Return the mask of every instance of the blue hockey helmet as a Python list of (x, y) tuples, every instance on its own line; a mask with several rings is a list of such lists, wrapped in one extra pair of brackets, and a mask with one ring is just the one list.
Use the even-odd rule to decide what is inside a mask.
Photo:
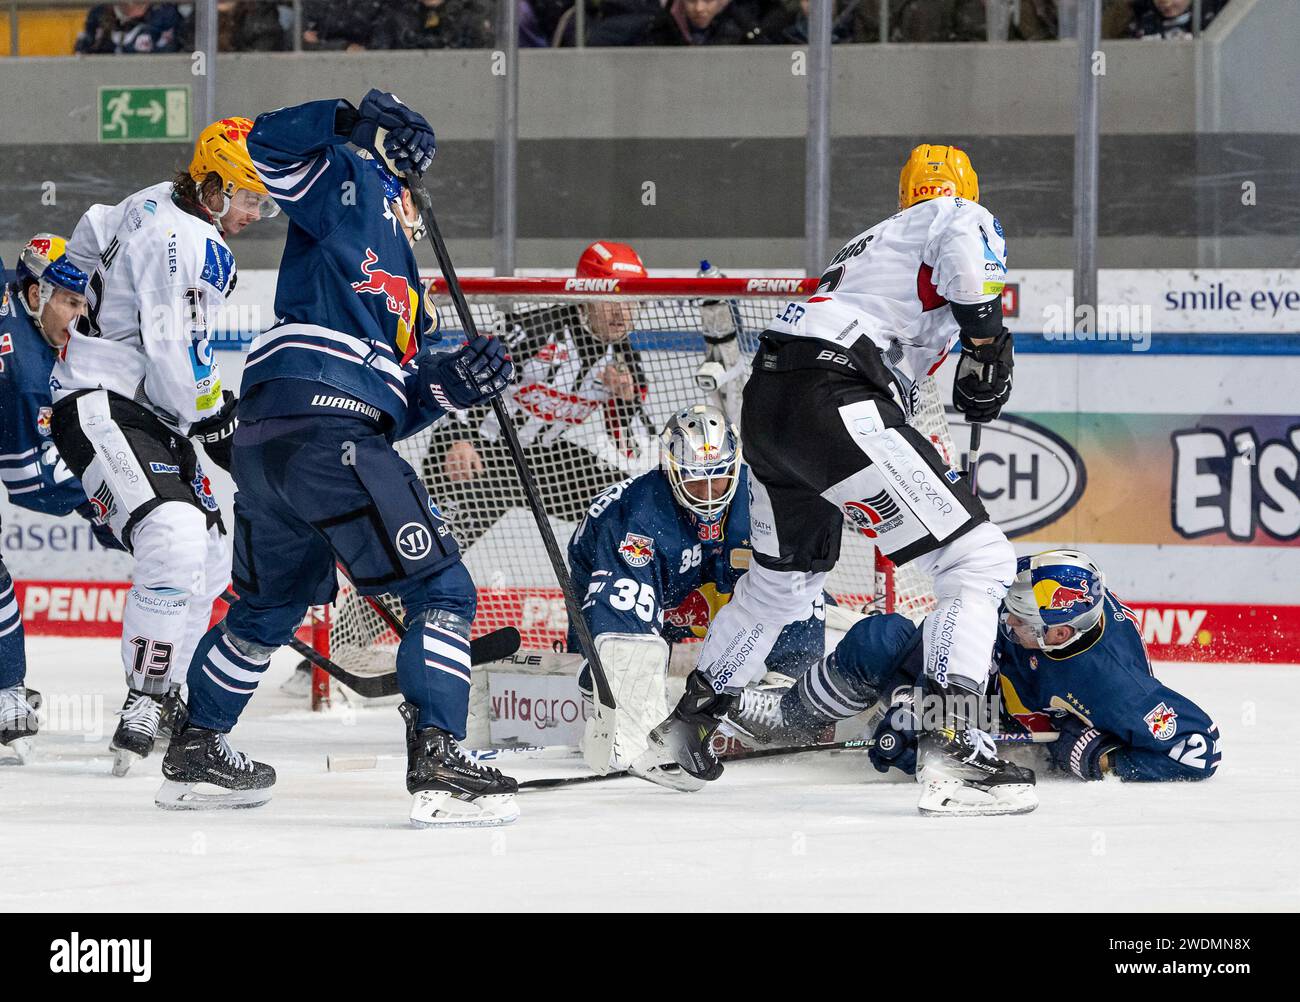
[[(677, 502), (707, 522), (714, 522), (722, 517), (738, 489), (741, 457), (740, 440), (735, 428), (719, 408), (706, 404), (697, 404), (681, 410), (669, 421), (660, 436), (660, 462)], [(705, 483), (704, 489), (687, 485)]]
[(1095, 562), (1082, 551), (1067, 549), (1055, 549), (1018, 559), (1016, 577), (1003, 602), (1003, 625), (1008, 612), (1030, 628), (1042, 649), (1053, 650), (1066, 645), (1045, 643), (1045, 634), (1053, 626), (1070, 626), (1075, 631), (1071, 638), (1094, 627), (1104, 612), (1104, 575)]
[[(47, 305), (57, 290), (61, 289), (78, 296), (85, 296), (88, 276), (66, 257), (66, 240), (52, 233), (39, 233), (31, 238), (20, 254), (16, 269), (19, 298), (23, 308), (48, 342), (57, 348), (63, 340), (46, 332), (42, 319)], [(38, 302), (35, 308), (30, 305), (27, 291), (34, 283), (38, 289)]]

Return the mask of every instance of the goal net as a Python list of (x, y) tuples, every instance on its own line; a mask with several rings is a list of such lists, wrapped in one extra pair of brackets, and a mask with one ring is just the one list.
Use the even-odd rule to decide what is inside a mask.
[[(570, 279), (465, 279), (462, 283), (478, 331), (498, 334), (509, 342), (518, 373), (505, 398), (562, 552), (594, 497), (608, 486), (658, 467), (658, 432), (677, 410), (700, 401), (720, 405), (738, 424), (741, 392), (758, 339), (771, 317), (789, 301), (812, 294), (817, 278)], [(455, 536), (479, 591), (474, 637), (511, 625), (521, 631), (524, 650), (563, 651), (567, 632), (566, 606), (490, 407), (453, 414), (395, 447), (423, 480)], [(857, 610), (899, 611), (919, 619), (931, 606), (930, 583), (910, 568), (896, 569), (878, 554), (870, 538), (846, 523), (841, 558), (826, 587), (838, 603)], [(339, 597), (328, 616), (329, 656), (349, 670), (365, 673), (391, 671), (398, 637), (343, 578)], [(931, 377), (927, 378), (915, 423), (953, 461), (947, 422)], [(462, 327), (439, 279), (435, 298), (444, 344), (463, 340)], [(400, 604), (389, 595), (379, 599), (400, 618)]]

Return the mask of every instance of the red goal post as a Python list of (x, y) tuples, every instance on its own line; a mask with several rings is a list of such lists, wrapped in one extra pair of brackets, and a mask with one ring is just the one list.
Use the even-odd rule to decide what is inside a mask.
[[(562, 550), (593, 498), (612, 484), (657, 467), (657, 433), (676, 410), (696, 402), (716, 402), (738, 423), (740, 392), (760, 335), (776, 312), (813, 294), (819, 279), (804, 277), (682, 278), (515, 278), (461, 278), (477, 330), (505, 336), (519, 348), (517, 381), (506, 395)], [(519, 628), (525, 650), (563, 650), (567, 623), (563, 599), (518, 488), (517, 476), (493, 437), (492, 419), (480, 411), (455, 414), (395, 446), (424, 482), (461, 545), (464, 559), (478, 587), (479, 605), (473, 632), (476, 637), (508, 625)], [(871, 540), (846, 524), (842, 558), (827, 587), (841, 604), (922, 615), (929, 606), (929, 583), (879, 558)], [(332, 658), (352, 671), (391, 671), (397, 638), (344, 580), (333, 609), (314, 611)], [(927, 379), (916, 423), (950, 459), (954, 456), (944, 413), (931, 379)], [(457, 344), (464, 335), (440, 277), (429, 283), (444, 344)], [(699, 603), (665, 613), (686, 626), (705, 627)], [(381, 599), (400, 614), (395, 598)]]

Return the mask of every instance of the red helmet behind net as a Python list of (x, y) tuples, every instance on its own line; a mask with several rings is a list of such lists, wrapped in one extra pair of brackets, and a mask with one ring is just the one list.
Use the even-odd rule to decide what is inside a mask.
[(647, 272), (637, 252), (630, 245), (608, 241), (596, 241), (584, 250), (578, 261), (575, 272), (578, 277), (604, 278), (647, 278)]

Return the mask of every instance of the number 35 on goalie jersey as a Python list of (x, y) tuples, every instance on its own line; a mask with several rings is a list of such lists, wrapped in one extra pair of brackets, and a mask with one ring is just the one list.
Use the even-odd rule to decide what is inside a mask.
[[(720, 525), (706, 526), (676, 503), (664, 474), (656, 469), (616, 485), (598, 495), (570, 541), (568, 550), (573, 582), (593, 637), (605, 633), (655, 633), (671, 643), (704, 637), (713, 616), (730, 598), (736, 582), (749, 566), (750, 555), (747, 469), (742, 466), (738, 491)], [(815, 615), (803, 622), (793, 624), (784, 630), (768, 663), (821, 658), (824, 646), (824, 621), (820, 602)], [(569, 649), (577, 650), (576, 635), (570, 628)]]

